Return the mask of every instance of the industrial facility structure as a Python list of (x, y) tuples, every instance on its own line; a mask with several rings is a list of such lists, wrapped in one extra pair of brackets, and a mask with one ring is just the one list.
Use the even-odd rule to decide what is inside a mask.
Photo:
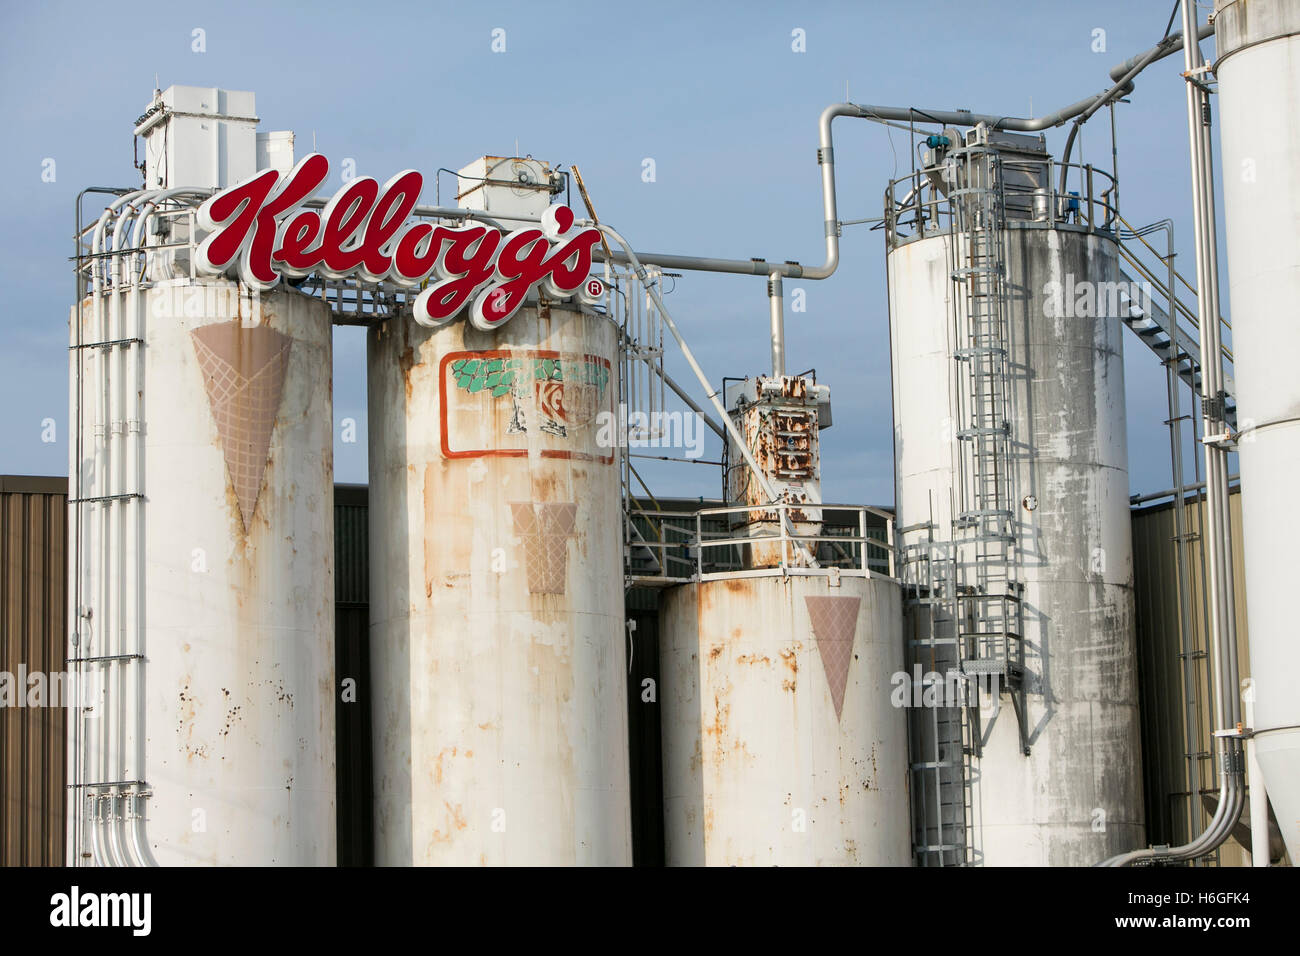
[[(60, 640), (75, 701), (64, 726), (20, 724), (22, 760), (4, 759), (4, 859), (102, 866), (241, 864), (1098, 865), (1281, 862), (1300, 853), (1300, 722), (1291, 688), (1300, 668), (1283, 604), (1299, 516), (1281, 491), (1296, 465), (1300, 398), (1279, 365), (1300, 348), (1278, 307), (1300, 296), (1300, 184), (1294, 158), (1300, 8), (1283, 0), (1221, 0), (1209, 26), (1184, 2), (1182, 29), (1112, 70), (1103, 91), (1041, 118), (842, 103), (825, 108), (818, 125), (825, 263), (645, 254), (599, 217), (583, 180), (530, 157), (482, 157), (459, 170), (457, 206), (421, 206), (419, 171), (353, 179), (326, 199), (327, 158), (296, 155), (293, 134), (259, 131), (253, 93), (179, 86), (157, 91), (134, 129), (145, 145), (142, 189), (88, 189), (78, 201), (71, 355), (66, 558), (29, 559), (53, 543), (48, 489), (0, 486), (5, 594), (41, 593), (42, 602), (6, 598), (3, 666)], [(832, 126), (840, 118), (902, 126), (924, 152), (911, 174), (882, 186), (896, 464), (893, 507), (824, 502), (821, 453), (835, 385), (785, 369), (784, 279), (825, 280), (841, 265)], [(1129, 93), (1141, 71), (1181, 52), (1187, 84), (1196, 274), (1176, 271), (1172, 225), (1128, 222), (1114, 172), (1070, 161), (1079, 126)], [(765, 281), (772, 367), (715, 385), (662, 300), (660, 278), (665, 270), (723, 272)], [(1123, 363), (1126, 327), (1166, 368), (1172, 488), (1155, 503), (1130, 500)], [(722, 440), (721, 497), (665, 503), (641, 479), (629, 438), (663, 439), (670, 405), (687, 410)], [(369, 492), (334, 488), (330, 333), (335, 323), (368, 326)], [(1251, 165), (1252, 179), (1225, 177), (1234, 337), (1220, 316), (1211, 155), (1212, 92), (1221, 98), (1224, 162)], [(675, 382), (663, 361), (675, 346), (698, 382)], [(1072, 123), (1062, 155), (1050, 152), (1042, 131)], [(1199, 45), (1214, 33), (1219, 51), (1211, 69)], [(1261, 145), (1259, 116), (1285, 128)], [(51, 624), (54, 578), (67, 614)], [(575, 186), (586, 215), (558, 199)], [(1246, 662), (1242, 580), (1252, 633)], [(1185, 461), (1189, 421), (1200, 451)]]

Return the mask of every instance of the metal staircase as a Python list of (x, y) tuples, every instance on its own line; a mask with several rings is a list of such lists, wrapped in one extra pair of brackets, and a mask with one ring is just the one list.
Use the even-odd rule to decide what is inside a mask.
[[(1173, 321), (1164, 309), (1154, 302), (1137, 304), (1126, 297), (1121, 304), (1121, 320), (1165, 365), (1173, 360)], [(1191, 387), (1195, 394), (1200, 395), (1202, 359), (1199, 345), (1184, 329), (1178, 332), (1178, 358), (1176, 370), (1179, 378)], [(1225, 374), (1223, 383), (1225, 392), (1224, 405), (1225, 420), (1234, 431), (1237, 427), (1237, 411), (1235, 395), (1235, 383), (1231, 376)], [(1129, 274), (1121, 270), (1120, 275), (1123, 282), (1133, 285), (1137, 284)], [(1164, 295), (1164, 283), (1155, 287)]]

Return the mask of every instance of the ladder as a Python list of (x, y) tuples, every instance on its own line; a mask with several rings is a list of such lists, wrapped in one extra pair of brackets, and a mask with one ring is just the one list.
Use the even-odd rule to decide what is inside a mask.
[(933, 522), (900, 528), (902, 581), (912, 630), (907, 639), (908, 691), (914, 699), (908, 700), (910, 772), (913, 820), (913, 852), (917, 866), (963, 866), (977, 859), (973, 833), (972, 748), (978, 745), (967, 717), (961, 673), (955, 550), (951, 541), (936, 541)]
[(1007, 690), (1017, 715), (1021, 748), (1028, 753), (1025, 701), (1023, 583), (1020, 579), (1017, 545), (1010, 331), (1006, 310), (1007, 278), (1003, 224), (1005, 204), (1000, 155), (992, 148), (969, 147), (961, 153), (962, 180), (953, 197), (952, 277), (956, 294), (952, 297), (956, 399), (953, 536), (957, 544), (958, 644), (962, 672), (969, 678), (973, 706), (967, 707), (968, 760), (978, 759), (980, 739), (978, 699), (981, 688), (996, 700)]

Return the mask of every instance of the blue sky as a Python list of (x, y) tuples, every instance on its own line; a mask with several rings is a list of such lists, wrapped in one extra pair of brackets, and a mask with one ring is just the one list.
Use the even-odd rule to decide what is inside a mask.
[[(358, 173), (382, 178), (409, 166), (425, 172), (431, 203), (433, 172), (487, 154), (523, 153), (582, 170), (599, 213), (641, 250), (820, 263), (822, 252), (816, 121), (822, 107), (841, 100), (1019, 115), (1041, 114), (1106, 88), (1108, 68), (1161, 39), (1172, 0), (859, 3), (376, 3), (7, 4), (0, 46), (0, 99), (10, 144), (0, 157), (4, 226), (0, 233), (0, 284), (7, 292), (0, 327), (0, 473), (66, 474), (66, 325), (73, 287), (69, 263), (74, 197), (86, 185), (136, 185), (130, 130), (159, 83), (254, 90), (263, 129), (293, 129), (301, 156), (313, 141), (335, 163), (354, 157)], [(825, 500), (884, 504), (892, 502), (889, 365), (882, 234), (846, 227), (838, 273), (825, 282), (787, 282), (806, 289), (807, 312), (787, 315), (788, 369), (813, 368), (832, 389), (836, 425), (823, 436)], [(1193, 262), (1184, 90), (1179, 54), (1147, 70), (1118, 114), (1121, 205), (1130, 223), (1175, 219), (1185, 271)], [(760, 278), (686, 274), (666, 301), (712, 380), (762, 372), (768, 363), (766, 288)], [(841, 219), (879, 215), (885, 183), (910, 167), (905, 133), (841, 119), (835, 129)], [(1135, 493), (1170, 487), (1162, 368), (1139, 342), (1125, 332), (1131, 483)], [(335, 417), (362, 423), (359, 442), (335, 445), (338, 480), (365, 482), (365, 336), (357, 329), (336, 329)], [(649, 470), (660, 494), (717, 494), (716, 468), (661, 465)], [(1083, 129), (1082, 160), (1110, 168), (1110, 127), (1104, 111)], [(494, 28), (505, 29), (506, 53), (490, 50)], [(642, 182), (642, 160), (655, 159), (656, 182)], [(44, 419), (57, 422), (57, 442), (42, 442)], [(791, 33), (805, 30), (806, 53), (792, 52)], [(668, 365), (680, 382), (690, 375), (676, 354)], [(194, 29), (204, 30), (206, 52), (192, 51)], [(43, 162), (53, 158), (56, 181), (42, 182)], [(1066, 130), (1049, 131), (1049, 146), (1060, 150)], [(1098, 29), (1105, 31), (1105, 52), (1094, 52)]]

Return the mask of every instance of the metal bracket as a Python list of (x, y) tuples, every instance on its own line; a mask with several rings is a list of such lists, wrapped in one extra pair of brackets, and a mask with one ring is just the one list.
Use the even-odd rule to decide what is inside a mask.
[(1228, 451), (1236, 450), (1237, 444), (1235, 436), (1230, 432), (1216, 434), (1203, 436), (1200, 441), (1205, 445), (1222, 449)]

